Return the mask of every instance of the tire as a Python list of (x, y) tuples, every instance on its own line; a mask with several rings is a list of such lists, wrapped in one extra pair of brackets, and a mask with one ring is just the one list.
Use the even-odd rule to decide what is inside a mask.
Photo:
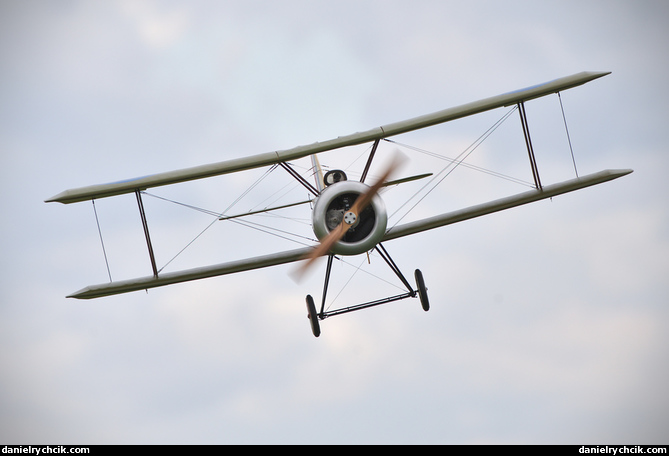
[(306, 302), (309, 320), (313, 335), (318, 338), (320, 334), (320, 326), (313, 299), (311, 295), (306, 295)]
[(417, 289), (419, 297), (423, 310), (427, 312), (430, 308), (429, 301), (427, 293), (427, 289), (425, 285), (422, 273), (419, 269), (416, 269), (414, 274), (418, 290)]

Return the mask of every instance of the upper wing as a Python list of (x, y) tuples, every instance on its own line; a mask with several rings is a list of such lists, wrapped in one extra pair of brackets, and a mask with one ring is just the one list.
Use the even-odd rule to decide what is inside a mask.
[(326, 141), (281, 151), (272, 152), (205, 165), (116, 182), (67, 190), (46, 200), (48, 202), (71, 203), (135, 192), (134, 191), (246, 170), (297, 159), (317, 153), (349, 146), (361, 144), (424, 128), (497, 108), (515, 104), (575, 87), (606, 75), (611, 72), (583, 72), (538, 85), (474, 102), (426, 115)]
[[(612, 180), (633, 172), (629, 170), (606, 170), (544, 187), (540, 190), (533, 190), (479, 205), (394, 227), (387, 231), (383, 241), (390, 240), (473, 218), (522, 205)], [(88, 299), (158, 287), (172, 284), (267, 267), (299, 261), (312, 252), (312, 246), (294, 250), (194, 269), (162, 274), (158, 277), (152, 276), (91, 286), (87, 287), (68, 296), (81, 299)]]

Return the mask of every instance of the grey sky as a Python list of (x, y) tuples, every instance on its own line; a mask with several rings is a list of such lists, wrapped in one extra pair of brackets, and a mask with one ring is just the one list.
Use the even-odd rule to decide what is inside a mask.
[[(668, 370), (669, 234), (666, 184), (667, 104), (668, 6), (663, 1), (382, 1), (338, 2), (16, 1), (0, 4), (0, 180), (2, 187), (0, 326), (0, 441), (7, 444), (200, 443), (665, 443), (669, 419)], [(107, 276), (91, 204), (43, 204), (43, 200), (67, 188), (112, 181), (325, 140), (584, 71), (613, 71), (610, 76), (562, 94), (580, 173), (630, 167), (636, 172), (615, 182), (387, 244), (403, 271), (422, 268), (433, 307), (427, 314), (413, 300), (324, 321), (322, 337), (314, 340), (305, 317), (304, 295), (321, 293), (321, 269), (302, 284), (289, 279), (290, 267), (280, 267), (92, 301), (72, 301), (63, 296), (89, 284), (104, 282)], [(97, 202), (114, 279), (150, 273), (134, 198), (119, 197)], [(296, 245), (237, 227), (216, 225), (171, 265), (176, 268), (210, 264)], [(527, 104), (542, 178), (554, 182), (574, 175), (556, 97)], [(458, 169), (410, 217), (450, 210), (525, 189)], [(167, 261), (210, 220), (150, 199), (146, 208), (161, 263)], [(472, 163), (530, 179), (516, 115), (472, 157)], [(455, 156), (504, 113), (496, 113), (396, 139), (426, 149)], [(260, 174), (246, 173), (162, 190), (159, 194), (221, 211)], [(384, 281), (357, 273), (336, 301), (348, 304), (387, 287)], [(341, 290), (363, 258), (335, 267), (333, 294)], [(320, 159), (330, 167), (348, 167), (362, 150), (326, 154)], [(417, 154), (405, 172), (433, 171), (444, 165)], [(273, 193), (291, 180), (274, 174), (250, 199)], [(414, 186), (384, 194), (389, 207)], [(388, 274), (373, 257), (370, 272)]]

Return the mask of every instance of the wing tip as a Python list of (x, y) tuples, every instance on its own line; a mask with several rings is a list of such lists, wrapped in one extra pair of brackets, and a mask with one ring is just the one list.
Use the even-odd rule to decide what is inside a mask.
[(615, 176), (616, 178), (618, 177), (622, 177), (626, 175), (628, 175), (634, 172), (634, 170), (632, 169), (609, 169), (611, 170), (607, 170), (610, 174)]
[(87, 296), (90, 286), (85, 288), (77, 291), (66, 296), (66, 298), (83, 299), (91, 299), (89, 298), (91, 297)]
[(62, 203), (63, 198), (66, 196), (66, 192), (62, 192), (49, 198), (45, 200), (44, 199), (44, 203), (58, 202)]

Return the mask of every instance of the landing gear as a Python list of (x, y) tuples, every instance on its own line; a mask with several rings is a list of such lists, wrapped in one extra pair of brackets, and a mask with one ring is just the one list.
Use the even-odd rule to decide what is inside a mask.
[(320, 334), (320, 326), (318, 316), (316, 312), (315, 305), (313, 299), (311, 295), (306, 295), (306, 302), (308, 314), (313, 335), (318, 338)]
[(418, 294), (423, 310), (427, 312), (430, 308), (427, 293), (427, 289), (425, 285), (422, 273), (419, 269), (415, 269), (415, 275), (414, 273), (417, 286), (417, 290)]
[(424, 311), (428, 311), (430, 307), (427, 294), (427, 289), (421, 271), (417, 269), (414, 274), (417, 289), (413, 289), (410, 283), (408, 282), (382, 245), (378, 244), (375, 248), (381, 257), (390, 267), (407, 289), (406, 293), (377, 300), (334, 310), (325, 310), (325, 304), (334, 254), (329, 254), (323, 290), (322, 302), (320, 312), (316, 311), (314, 300), (311, 295), (306, 295), (306, 302), (308, 314), (312, 331), (315, 337), (319, 337), (321, 332), (319, 321), (332, 316), (338, 315), (408, 298), (419, 298), (422, 307)]

